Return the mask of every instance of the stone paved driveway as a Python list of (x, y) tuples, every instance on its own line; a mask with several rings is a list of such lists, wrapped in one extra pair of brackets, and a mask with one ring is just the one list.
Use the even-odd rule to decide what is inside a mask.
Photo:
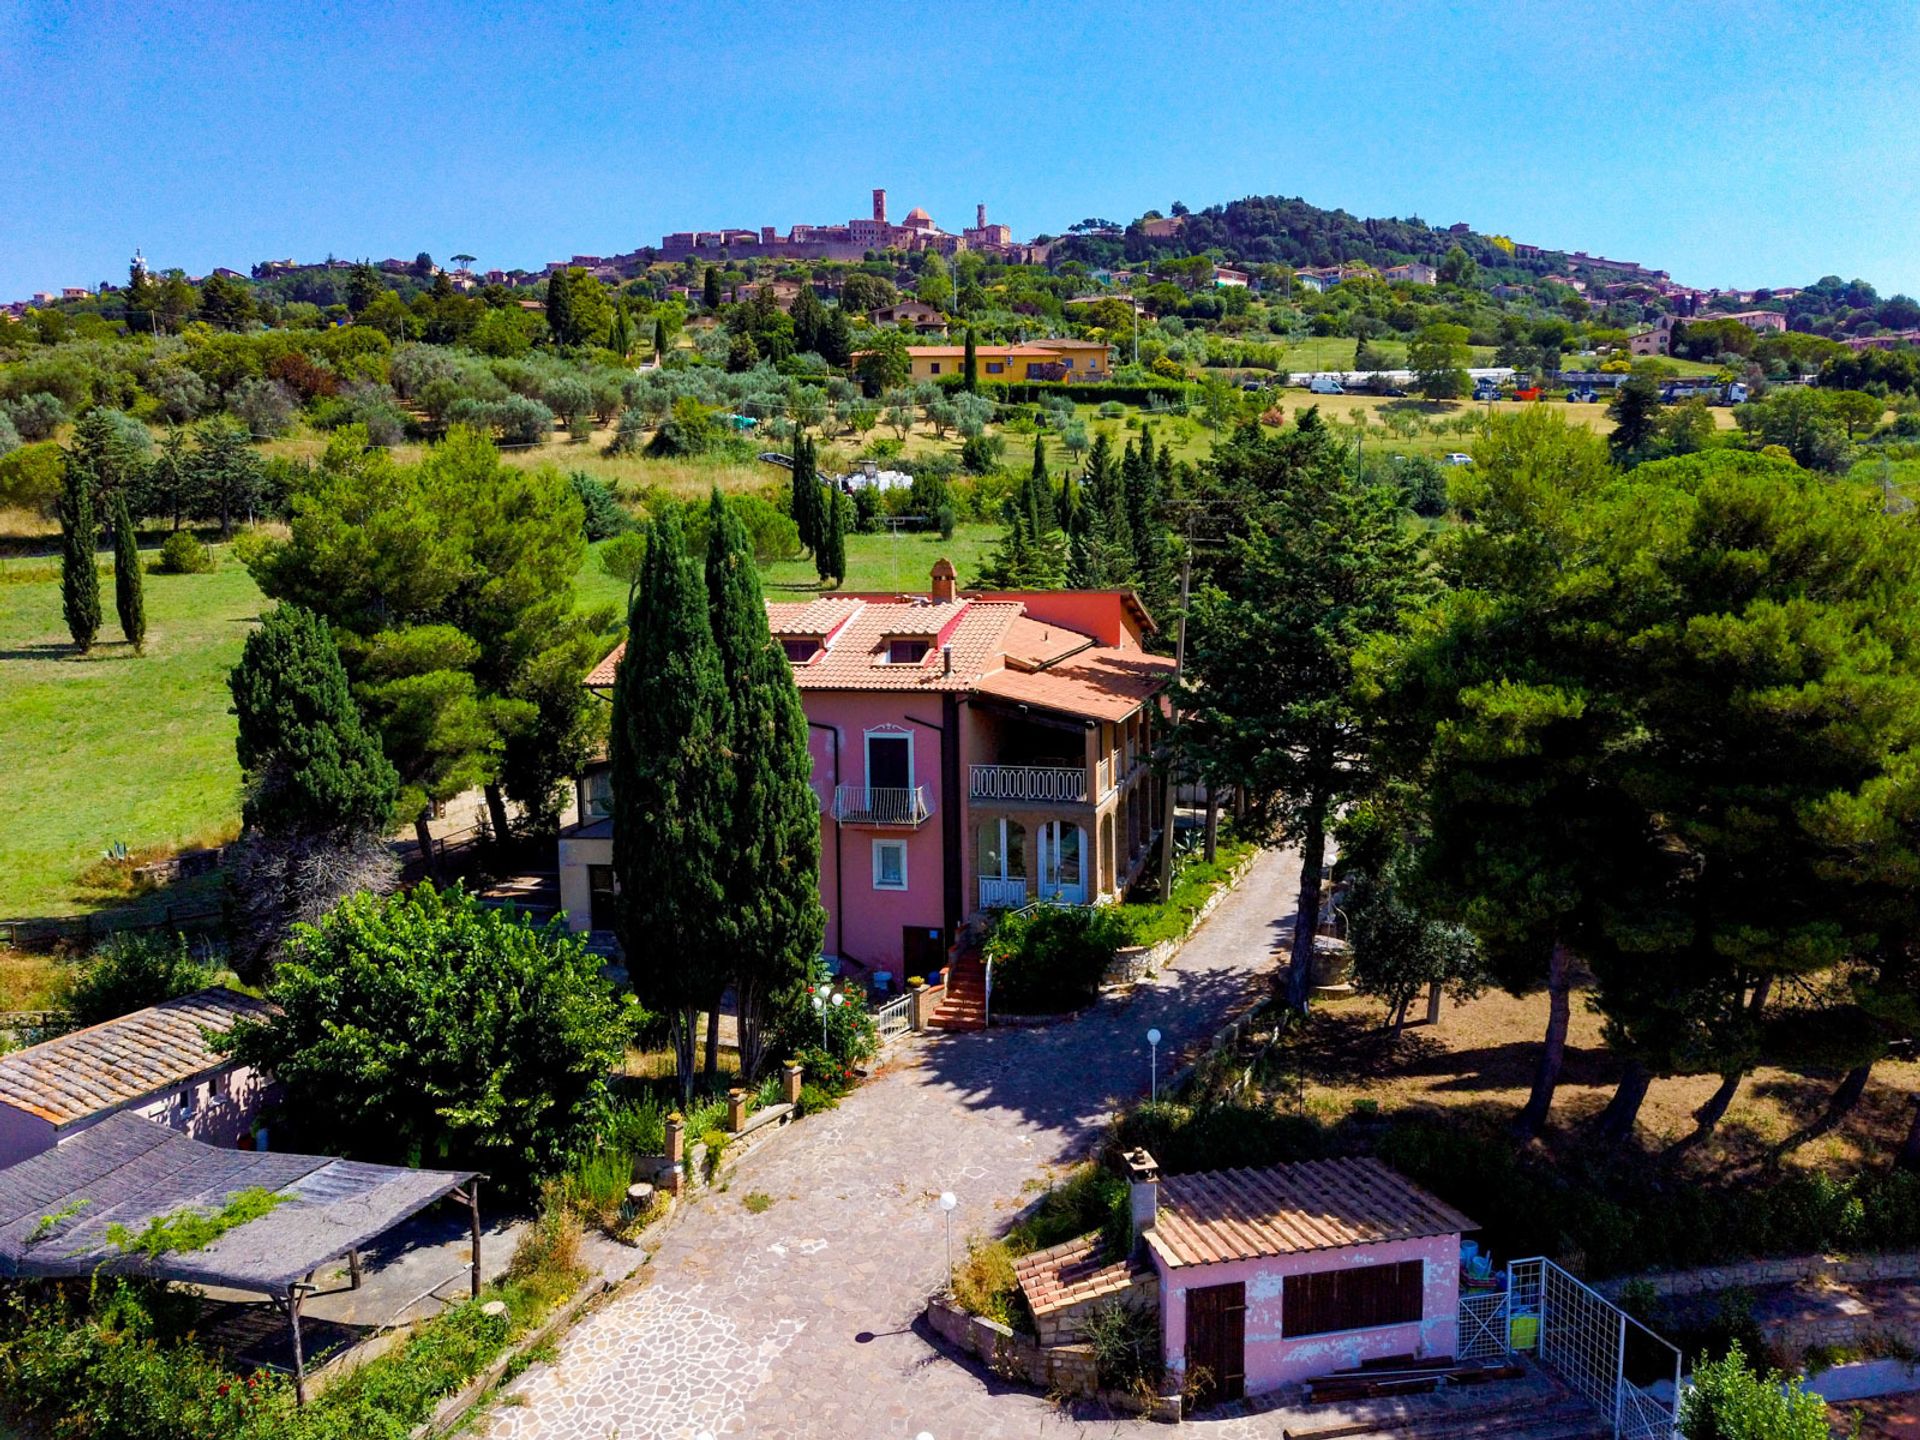
[[(958, 1196), (953, 1239), (1006, 1224), (1050, 1168), (1084, 1158), (1113, 1107), (1147, 1088), (1146, 1029), (1157, 1025), (1169, 1044), (1202, 1043), (1259, 990), (1297, 891), (1297, 859), (1269, 851), (1185, 948), (1174, 967), (1123, 1005), (1108, 1004), (1054, 1027), (919, 1038), (894, 1048), (885, 1071), (827, 1114), (815, 1117), (742, 1159), (727, 1193), (706, 1194), (668, 1229), (644, 1285), (627, 1291), (564, 1338), (554, 1362), (523, 1375), (487, 1422), (489, 1440), (691, 1440), (746, 1435), (759, 1440), (911, 1440), (925, 1430), (941, 1440), (1164, 1433), (1156, 1427), (1060, 1409), (948, 1357), (913, 1327), (945, 1269), (940, 1191)], [(1205, 1425), (1210, 1437), (1279, 1433), (1245, 1418)], [(775, 1202), (756, 1216), (742, 1202), (757, 1191)]]

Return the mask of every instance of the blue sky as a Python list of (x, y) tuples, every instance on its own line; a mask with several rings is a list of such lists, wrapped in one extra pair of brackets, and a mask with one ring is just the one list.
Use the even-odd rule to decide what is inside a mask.
[(1363, 215), (1412, 215), (1657, 265), (1694, 284), (1804, 283), (1826, 272), (1920, 294), (1920, 167), (1913, 161), (1911, 76), (1920, 57), (1920, 4), (1477, 5), (1096, 3), (881, 5), (855, 3), (235, 5), (0, 0), (0, 297), (124, 276), (132, 248), (195, 273), (272, 258), (473, 253), (484, 266), (534, 266), (578, 252), (612, 254), (685, 228), (837, 221), (866, 212), (870, 187), (886, 186), (896, 217), (918, 203), (949, 229), (968, 223), (978, 200), (1022, 238), (1094, 215), (1123, 220), (1180, 199), (1195, 208), (1252, 193), (1283, 193)]

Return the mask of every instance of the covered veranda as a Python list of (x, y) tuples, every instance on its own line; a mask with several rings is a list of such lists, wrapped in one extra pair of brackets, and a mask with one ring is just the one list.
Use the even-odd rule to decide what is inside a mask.
[[(85, 1278), (101, 1272), (263, 1295), (286, 1317), (297, 1397), (304, 1403), (307, 1382), (300, 1311), (320, 1268), (344, 1258), (357, 1286), (360, 1252), (378, 1237), (445, 1198), (467, 1208), (471, 1240), (471, 1294), (481, 1287), (481, 1234), (477, 1172), (417, 1170), (313, 1156), (228, 1150), (201, 1143), (125, 1112), (111, 1117), (56, 1148), (0, 1170), (0, 1278)], [(116, 1224), (137, 1237), (152, 1222), (188, 1211), (217, 1215), (236, 1194), (258, 1188), (281, 1198), (272, 1209), (217, 1236), (202, 1248), (148, 1254), (113, 1243), (107, 1231)]]

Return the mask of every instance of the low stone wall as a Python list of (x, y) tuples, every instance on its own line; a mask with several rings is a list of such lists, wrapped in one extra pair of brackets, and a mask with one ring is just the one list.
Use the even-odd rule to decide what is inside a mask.
[(1260, 852), (1256, 850), (1251, 852), (1233, 868), (1194, 915), (1187, 928), (1180, 936), (1148, 946), (1126, 946), (1117, 951), (1103, 978), (1103, 988), (1134, 984), (1150, 977), (1171, 962), (1205, 920), (1244, 877)]
[(1601, 1281), (1593, 1287), (1611, 1300), (1618, 1300), (1629, 1285), (1647, 1285), (1660, 1297), (1680, 1297), (1808, 1282), (1849, 1283), (1920, 1278), (1920, 1251), (1899, 1251), (1857, 1256), (1825, 1255), (1779, 1257), (1676, 1272), (1648, 1272)]
[[(996, 1376), (1030, 1384), (1054, 1394), (1073, 1396), (1099, 1396), (1097, 1368), (1091, 1345), (1078, 1342), (1045, 1347), (995, 1321), (966, 1313), (945, 1295), (930, 1298), (924, 1314), (931, 1329), (948, 1344), (983, 1361)], [(1173, 1421), (1180, 1419), (1180, 1395), (1160, 1396), (1147, 1412), (1149, 1418)], [(1138, 1397), (1116, 1394), (1107, 1397), (1117, 1406), (1135, 1406)]]

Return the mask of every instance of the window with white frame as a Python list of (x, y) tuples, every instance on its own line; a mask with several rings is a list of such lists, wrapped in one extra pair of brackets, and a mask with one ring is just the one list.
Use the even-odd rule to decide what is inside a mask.
[(873, 841), (872, 859), (873, 869), (873, 887), (877, 890), (904, 890), (908, 889), (906, 842), (900, 839), (882, 839)]

